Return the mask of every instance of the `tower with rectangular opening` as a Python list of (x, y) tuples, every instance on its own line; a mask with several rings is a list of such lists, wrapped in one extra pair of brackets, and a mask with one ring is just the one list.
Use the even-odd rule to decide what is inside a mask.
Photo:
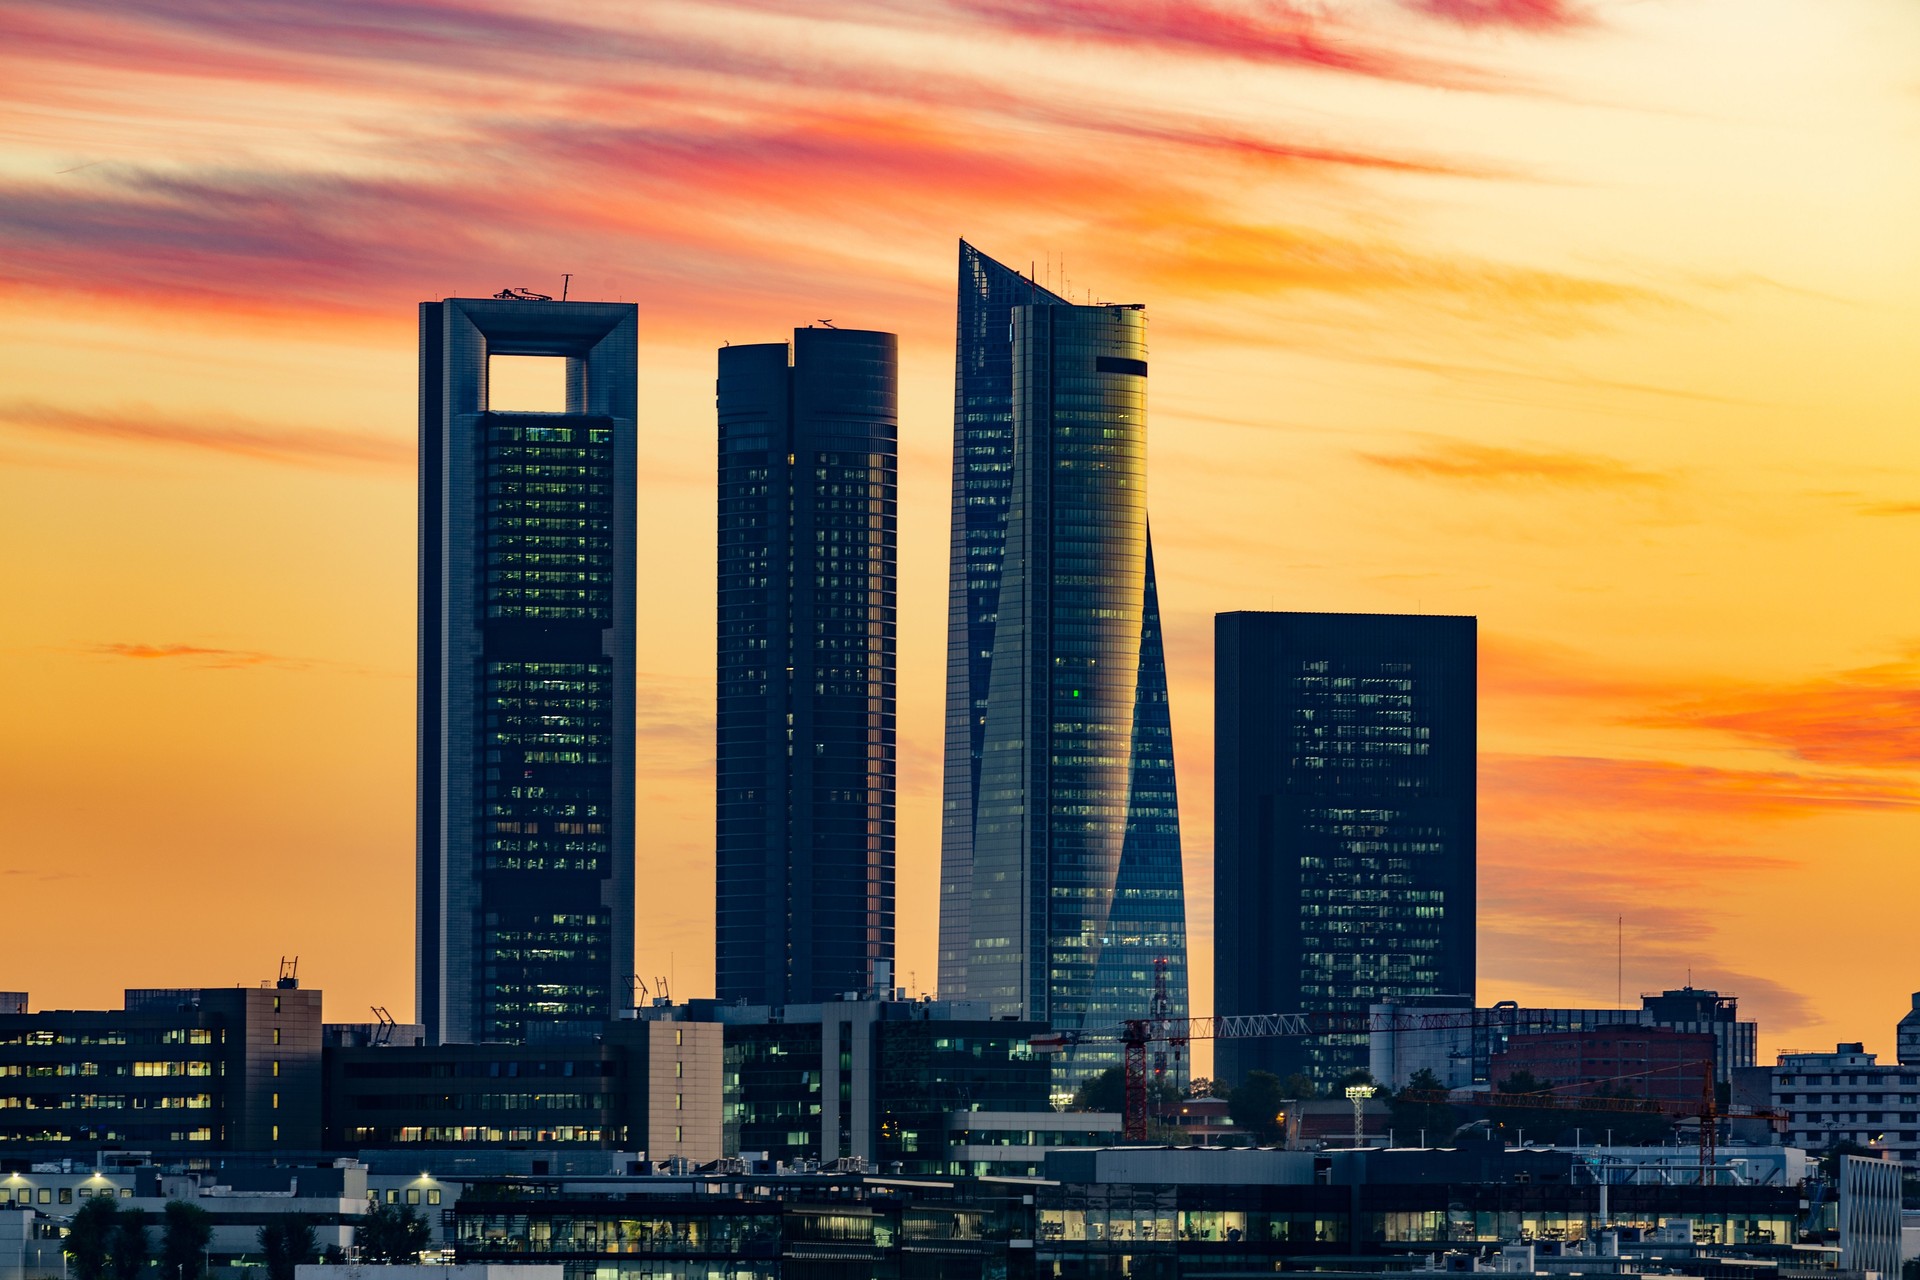
[[(508, 1041), (587, 1030), (611, 1017), (633, 967), (633, 790), (636, 459), (636, 307), (628, 304), (451, 299), (421, 305), (417, 855), (417, 1011), (432, 1043)], [(487, 398), (490, 355), (549, 356), (567, 364), (564, 413), (492, 412)]]

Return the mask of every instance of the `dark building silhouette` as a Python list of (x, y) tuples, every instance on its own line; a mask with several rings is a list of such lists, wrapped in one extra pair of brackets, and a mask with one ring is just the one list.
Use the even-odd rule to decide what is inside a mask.
[(891, 986), (895, 939), (895, 796), (897, 548), (897, 338), (877, 331), (796, 329), (793, 343), (728, 346), (719, 352), (719, 496), (717, 722), (717, 996), (756, 1004), (808, 1003)]
[[(421, 305), (417, 907), (417, 999), (429, 1042), (521, 1041), (531, 1034), (581, 1032), (599, 1026), (624, 999), (633, 956), (633, 798), (635, 567), (635, 307), (630, 304), (452, 299)], [(492, 355), (548, 356), (567, 360), (565, 413), (490, 412), (488, 359)]]
[[(994, 1014), (1049, 1022), (1057, 1029), (1097, 1028), (1151, 1012), (1159, 989), (1172, 1016), (1186, 1013), (1185, 916), (1165, 665), (1147, 519), (1145, 313), (1139, 306), (1075, 306), (1044, 292), (962, 243), (942, 898), (941, 993), (988, 1003)], [(1118, 1061), (1117, 1044), (1071, 1050), (1055, 1066), (1057, 1092)]]
[(318, 990), (284, 987), (126, 990), (123, 1010), (0, 1012), (0, 1159), (133, 1149), (176, 1156), (221, 1152), (301, 1152), (320, 1146), (322, 1091), (322, 995)]
[[(1215, 1000), (1218, 1015), (1305, 1012), (1366, 1013), (1372, 1003), (1408, 997), (1473, 992), (1475, 981), (1476, 619), (1469, 617), (1244, 612), (1216, 618)], [(1296, 1040), (1222, 1040), (1216, 1047), (1219, 1078), (1238, 1083), (1250, 1070), (1308, 1074), (1324, 1085), (1368, 1063), (1368, 1036), (1359, 1032)]]

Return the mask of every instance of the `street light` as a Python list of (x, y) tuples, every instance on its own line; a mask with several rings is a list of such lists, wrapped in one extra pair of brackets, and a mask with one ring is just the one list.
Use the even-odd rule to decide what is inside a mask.
[(1374, 1086), (1355, 1084), (1346, 1087), (1345, 1094), (1352, 1104), (1354, 1121), (1354, 1145), (1356, 1149), (1364, 1146), (1364, 1102), (1375, 1094)]

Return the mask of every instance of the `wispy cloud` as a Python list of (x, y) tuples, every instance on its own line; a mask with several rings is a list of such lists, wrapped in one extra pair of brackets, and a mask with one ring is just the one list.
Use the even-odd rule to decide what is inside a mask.
[(1462, 441), (1443, 441), (1417, 452), (1358, 452), (1357, 456), (1371, 465), (1417, 478), (1491, 485), (1561, 486), (1582, 488), (1645, 489), (1669, 485), (1673, 477), (1600, 455), (1554, 450), (1535, 450)]
[(178, 643), (108, 642), (91, 646), (89, 651), (101, 655), (143, 661), (164, 661), (220, 669), (230, 669), (265, 666), (306, 666), (308, 662), (261, 651), (228, 649)]
[(1635, 722), (1652, 726), (1716, 730), (1782, 751), (1791, 757), (1820, 765), (1897, 769), (1920, 768), (1920, 660), (1909, 660), (1846, 672), (1826, 679), (1775, 688), (1732, 688), (1673, 703), (1635, 717)]
[(299, 466), (401, 468), (413, 465), (414, 446), (371, 434), (283, 427), (216, 414), (186, 418), (136, 406), (107, 411), (72, 409), (30, 401), (0, 402), (0, 424), (49, 436), (182, 447)]
[(1837, 810), (1883, 810), (1920, 808), (1920, 780), (1862, 776), (1854, 774), (1732, 769), (1665, 760), (1604, 757), (1482, 754), (1480, 769), (1485, 808), (1497, 814), (1516, 810), (1565, 812), (1570, 800), (1583, 810), (1615, 810), (1683, 817), (1720, 815), (1754, 819), (1784, 818)]
[(1891, 516), (1895, 517), (1920, 516), (1920, 501), (1886, 501), (1861, 504), (1857, 509), (1863, 514), (1874, 516)]
[(1469, 28), (1503, 27), (1528, 31), (1552, 33), (1569, 31), (1594, 25), (1594, 17), (1586, 6), (1563, 0), (1401, 0), (1407, 8)]

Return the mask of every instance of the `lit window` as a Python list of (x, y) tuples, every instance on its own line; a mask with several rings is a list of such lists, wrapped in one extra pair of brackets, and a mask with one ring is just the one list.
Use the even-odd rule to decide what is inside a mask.
[(280, 1128), (277, 1124), (272, 1127), (272, 1140), (277, 1142), (280, 1138)]
[(276, 1045), (281, 1044), (281, 1033), (280, 1029), (276, 1027), (272, 1033), (272, 1043)]
[(276, 1092), (271, 1095), (271, 1105), (272, 1109), (278, 1109), (280, 1105), (280, 1095)]

